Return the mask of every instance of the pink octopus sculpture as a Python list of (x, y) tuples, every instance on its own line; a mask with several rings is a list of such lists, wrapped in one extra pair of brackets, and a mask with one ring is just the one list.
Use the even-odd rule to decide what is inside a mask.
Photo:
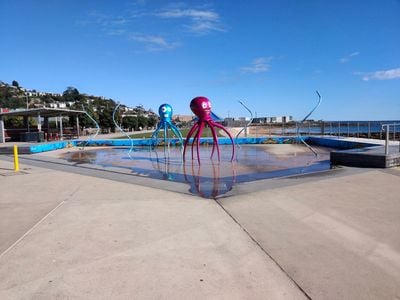
[(232, 143), (232, 152), (231, 161), (233, 161), (235, 152), (235, 148), (233, 139), (229, 132), (225, 128), (225, 127), (213, 121), (211, 115), (211, 103), (208, 98), (199, 96), (193, 99), (190, 104), (190, 107), (193, 112), (198, 118), (195, 124), (193, 125), (188, 134), (184, 145), (183, 158), (185, 161), (185, 154), (188, 143), (193, 134), (194, 138), (192, 144), (192, 161), (193, 159), (193, 150), (195, 143), (196, 145), (198, 163), (200, 164), (200, 156), (199, 152), (200, 140), (204, 128), (207, 124), (211, 131), (213, 138), (213, 146), (211, 156), (212, 159), (215, 149), (217, 149), (218, 156), (218, 160), (220, 160), (220, 152), (219, 148), (217, 135), (215, 127), (224, 131), (229, 137)]

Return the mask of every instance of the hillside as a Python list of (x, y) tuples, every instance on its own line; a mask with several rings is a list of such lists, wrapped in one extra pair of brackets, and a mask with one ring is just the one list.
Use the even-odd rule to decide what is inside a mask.
[[(46, 107), (53, 108), (85, 110), (97, 121), (102, 128), (110, 128), (114, 130), (115, 125), (112, 119), (112, 115), (117, 103), (112, 99), (80, 93), (75, 87), (67, 87), (63, 94), (45, 92), (41, 92), (34, 89), (30, 90), (22, 87), (15, 79), (10, 85), (0, 81), (0, 109), (10, 109), (8, 110)], [(153, 127), (157, 121), (157, 115), (150, 109), (146, 109), (142, 106), (131, 107), (121, 104), (116, 115), (117, 121), (121, 123), (124, 128), (128, 128), (136, 130), (140, 128)], [(93, 123), (87, 116), (82, 115), (79, 120), (81, 125), (85, 127), (94, 127)]]

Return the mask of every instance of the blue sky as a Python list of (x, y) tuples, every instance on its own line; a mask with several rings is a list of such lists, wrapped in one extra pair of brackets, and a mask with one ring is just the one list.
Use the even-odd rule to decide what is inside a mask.
[(74, 86), (82, 93), (105, 96), (131, 106), (142, 105), (157, 111), (160, 104), (167, 102), (172, 105), (176, 114), (190, 114), (189, 103), (194, 96), (207, 96), (213, 104), (213, 111), (221, 116), (245, 116), (249, 113), (237, 102), (242, 101), (259, 116), (293, 115), (295, 119), (302, 119), (317, 102), (316, 89), (320, 91), (324, 101), (311, 118), (329, 120), (379, 120), (400, 119), (400, 0), (371, 1), (343, 0), (334, 1), (310, 0), (244, 1), (240, 0), (188, 1), (178, 2), (143, 0), (139, 1), (112, 1), (0, 0), (0, 80), (10, 83), (15, 79), (24, 87), (42, 91), (62, 93), (68, 86)]

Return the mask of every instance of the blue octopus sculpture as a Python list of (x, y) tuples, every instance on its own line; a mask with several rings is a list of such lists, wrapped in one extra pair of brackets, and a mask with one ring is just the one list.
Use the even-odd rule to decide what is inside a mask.
[(163, 104), (159, 107), (159, 111), (160, 121), (157, 126), (151, 137), (153, 146), (157, 145), (158, 139), (158, 135), (161, 129), (165, 130), (164, 131), (164, 146), (167, 145), (168, 131), (168, 127), (170, 128), (175, 135), (179, 140), (181, 146), (182, 148), (183, 142), (183, 138), (181, 133), (177, 127), (172, 123), (172, 117), (173, 113), (172, 106), (168, 104)]

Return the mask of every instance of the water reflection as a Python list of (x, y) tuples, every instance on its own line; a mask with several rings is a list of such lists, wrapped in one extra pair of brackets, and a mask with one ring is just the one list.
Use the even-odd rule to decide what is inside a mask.
[[(183, 165), (183, 169), (185, 180), (191, 186), (190, 191), (191, 193), (199, 195), (205, 198), (215, 198), (226, 193), (231, 190), (236, 181), (235, 162), (222, 163), (220, 162), (215, 162), (211, 160), (209, 164), (198, 164), (193, 160)], [(221, 176), (221, 170), (223, 168), (224, 172), (230, 172), (231, 176)]]
[(67, 160), (71, 162), (73, 162), (77, 164), (92, 163), (96, 160), (97, 155), (95, 152), (87, 151), (80, 151), (82, 150), (75, 152), (71, 153), (70, 157)]
[(180, 173), (178, 169), (181, 169), (182, 163), (182, 159), (177, 159), (175, 155), (171, 156), (171, 151), (169, 147), (168, 148), (164, 147), (164, 151), (160, 152), (155, 148), (150, 151), (150, 160), (154, 169), (159, 171), (162, 175), (162, 179), (165, 180), (174, 181), (177, 176), (177, 172)]
[(88, 149), (84, 151), (72, 151), (64, 155), (65, 159), (78, 165), (87, 164), (97, 165), (106, 169), (111, 167), (114, 172), (119, 170), (123, 173), (127, 173), (137, 176), (184, 183), (188, 183), (190, 192), (205, 198), (216, 198), (232, 190), (235, 184), (270, 178), (302, 174), (330, 169), (329, 154), (329, 149), (318, 148), (320, 154), (317, 158), (305, 147), (301, 145), (286, 145), (242, 145), (237, 154), (237, 161), (229, 162), (229, 151), (225, 151), (225, 146), (221, 145), (222, 161), (210, 160), (211, 147), (205, 146), (202, 152), (202, 164), (198, 164), (197, 159), (189, 160), (183, 163), (180, 148), (176, 147), (165, 148), (157, 147), (150, 151), (145, 147), (136, 151), (133, 156), (126, 155), (127, 148), (120, 147)]

